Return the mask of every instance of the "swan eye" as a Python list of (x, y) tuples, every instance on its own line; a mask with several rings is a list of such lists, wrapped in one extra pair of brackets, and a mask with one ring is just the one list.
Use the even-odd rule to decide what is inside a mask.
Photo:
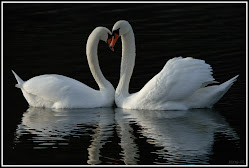
[(108, 39), (111, 39), (112, 37), (112, 35), (108, 33)]
[(120, 28), (118, 29), (113, 31), (113, 32), (111, 33), (115, 35), (116, 33), (119, 37), (119, 32)]
[(120, 36), (116, 33), (115, 32), (113, 36), (116, 41), (119, 37)]
[(108, 45), (110, 45), (112, 40), (113, 39), (109, 38), (107, 40)]
[(112, 34), (111, 36), (108, 32), (108, 38), (106, 42), (109, 44), (107, 45), (110, 45), (112, 38)]

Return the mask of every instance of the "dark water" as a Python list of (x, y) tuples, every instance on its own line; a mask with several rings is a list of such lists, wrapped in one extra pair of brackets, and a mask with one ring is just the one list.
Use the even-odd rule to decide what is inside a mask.
[[(239, 153), (240, 144), (238, 134), (218, 112), (208, 109), (181, 111), (144, 111), (107, 108), (91, 109), (56, 110), (37, 108), (30, 108), (23, 114), (22, 122), (18, 125), (16, 130), (13, 149), (14, 157), (18, 163), (35, 164), (129, 164), (207, 164), (218, 158), (212, 158), (214, 154), (213, 147), (216, 143), (231, 143), (226, 151), (234, 150)], [(24, 151), (26, 156), (21, 156)]]
[[(139, 164), (143, 165), (164, 164), (223, 164), (246, 164), (246, 42), (246, 5), (241, 3), (233, 4), (177, 4), (173, 3), (165, 4), (55, 4), (9, 4), (3, 3), (3, 59), (4, 63), (3, 100), (3, 134), (4, 150), (3, 163), (7, 165), (56, 164), (80, 165), (85, 164)], [(198, 109), (186, 111), (147, 111), (125, 110), (116, 108), (61, 110), (30, 108), (19, 90), (14, 87), (16, 81), (10, 70), (13, 69), (24, 81), (38, 75), (55, 73), (71, 77), (97, 89), (97, 85), (90, 73), (85, 54), (85, 45), (88, 36), (95, 27), (104, 26), (111, 29), (114, 23), (121, 19), (129, 20), (135, 32), (137, 54), (135, 67), (130, 86), (130, 93), (140, 90), (146, 82), (159, 72), (168, 60), (177, 56), (192, 57), (204, 60), (213, 67), (214, 78), (221, 83), (239, 74), (238, 80), (217, 104), (211, 110), (205, 109)], [(116, 88), (119, 78), (119, 71), (121, 51), (121, 41), (116, 44), (114, 53), (102, 41), (99, 45), (99, 62), (104, 75)]]

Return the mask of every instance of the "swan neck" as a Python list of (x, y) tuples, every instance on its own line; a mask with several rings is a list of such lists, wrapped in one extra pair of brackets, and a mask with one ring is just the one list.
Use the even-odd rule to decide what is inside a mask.
[(133, 70), (135, 63), (135, 39), (133, 31), (130, 25), (130, 29), (128, 32), (121, 36), (122, 44), (122, 54), (121, 65), (120, 74), (120, 78), (118, 86), (116, 90), (116, 94), (118, 95), (123, 94), (121, 95), (128, 96), (129, 94), (129, 85)]
[(94, 78), (100, 89), (101, 90), (106, 89), (108, 87), (112, 86), (110, 82), (105, 78), (100, 68), (99, 64), (97, 51), (98, 49), (99, 39), (94, 36), (95, 35), (90, 35), (88, 39), (86, 49), (87, 49), (86, 53), (89, 67), (92, 74)]

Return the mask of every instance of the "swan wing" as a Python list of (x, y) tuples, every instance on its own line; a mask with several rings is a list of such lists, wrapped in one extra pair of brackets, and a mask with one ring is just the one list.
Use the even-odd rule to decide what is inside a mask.
[(67, 98), (69, 99), (72, 98), (73, 100), (70, 101), (76, 101), (73, 99), (76, 99), (81, 97), (79, 96), (95, 95), (96, 90), (95, 90), (80, 82), (71, 78), (60, 75), (52, 74), (50, 75), (43, 75), (34, 77), (27, 81), (23, 84), (23, 89), (28, 93), (41, 98), (48, 101), (55, 102), (60, 101)]
[(171, 59), (167, 62), (162, 70), (155, 76), (136, 94), (134, 96), (140, 103), (145, 105), (147, 103), (151, 104), (162, 103), (169, 101), (176, 101), (183, 100), (193, 94), (198, 88), (205, 86), (206, 84), (215, 82), (212, 73), (212, 69), (210, 65), (205, 63), (205, 61), (189, 57), (185, 58), (179, 57)]

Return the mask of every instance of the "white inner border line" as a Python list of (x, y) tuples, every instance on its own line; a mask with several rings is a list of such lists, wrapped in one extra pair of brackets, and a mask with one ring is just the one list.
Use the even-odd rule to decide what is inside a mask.
[[(4, 167), (90, 167), (88, 166), (95, 167), (152, 167), (150, 166), (157, 167), (247, 167), (248, 163), (248, 103), (248, 50), (248, 2), (246, 1), (143, 1), (90, 1), (38, 1), (1, 1), (1, 55), (1, 107), (1, 166)], [(245, 3), (246, 5), (246, 165), (3, 165), (3, 37), (3, 4), (5, 4), (6, 3)]]

